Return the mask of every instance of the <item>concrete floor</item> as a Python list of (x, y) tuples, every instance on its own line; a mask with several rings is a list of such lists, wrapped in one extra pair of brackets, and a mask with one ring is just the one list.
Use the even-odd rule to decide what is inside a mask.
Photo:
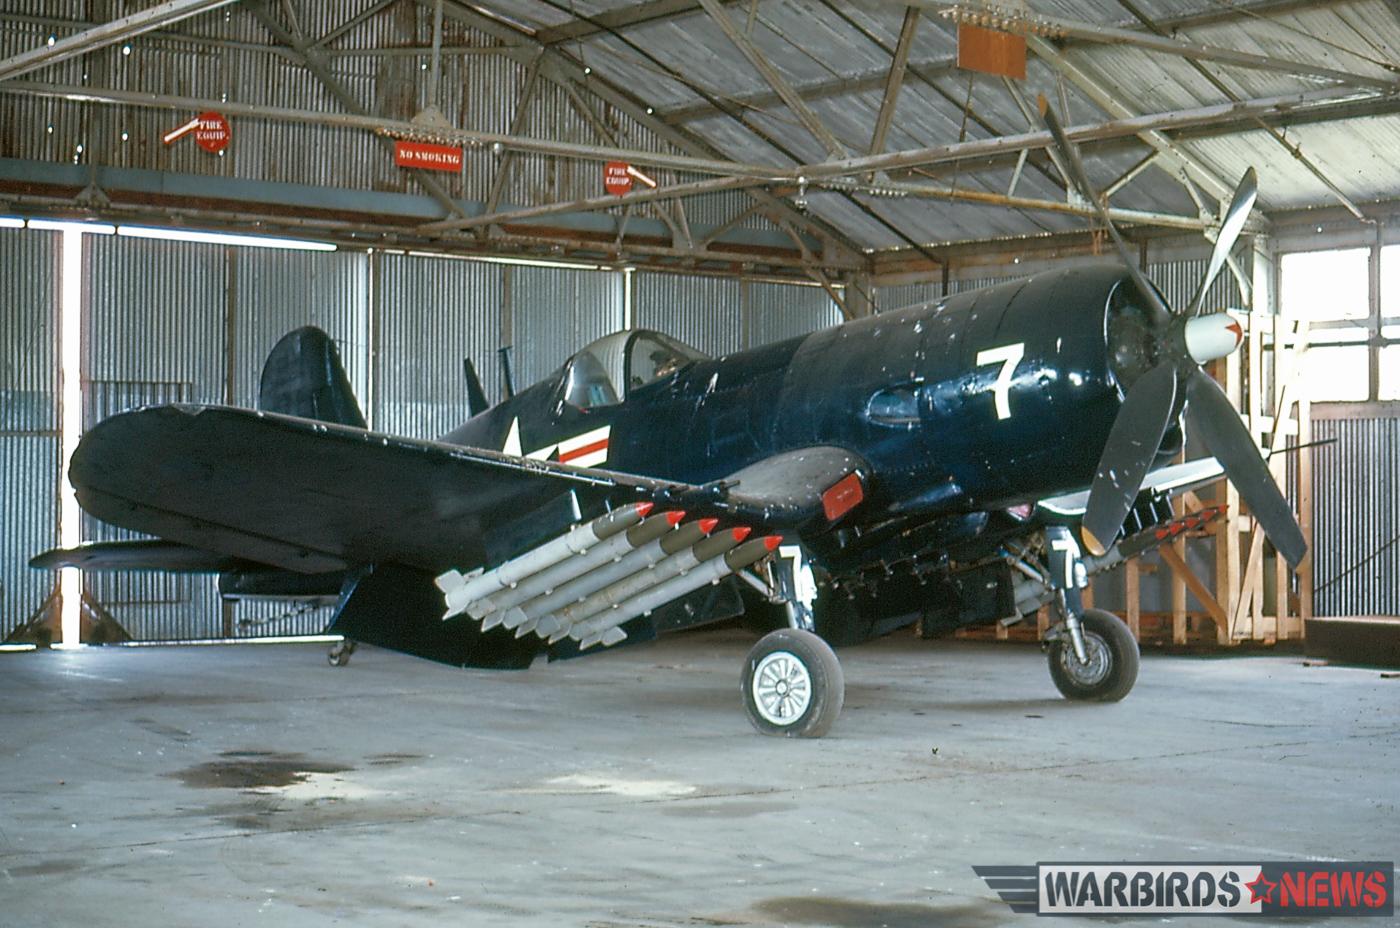
[(1147, 656), (1136, 691), (1120, 705), (1071, 705), (1058, 697), (1034, 648), (892, 638), (842, 652), (849, 688), (844, 716), (824, 741), (791, 741), (759, 737), (744, 720), (736, 681), (749, 636), (716, 630), (521, 673), (464, 672), (365, 647), (345, 670), (327, 667), (319, 644), (0, 654), (0, 924), (11, 927), (69, 925), (525, 925), (671, 928), (696, 925), (991, 926), (1033, 921), (1010, 913), (969, 869), (971, 864), (1029, 864), (1039, 860), (1395, 859), (1400, 856), (1400, 682), (1371, 670), (1307, 666), (1292, 657), (1213, 659)]

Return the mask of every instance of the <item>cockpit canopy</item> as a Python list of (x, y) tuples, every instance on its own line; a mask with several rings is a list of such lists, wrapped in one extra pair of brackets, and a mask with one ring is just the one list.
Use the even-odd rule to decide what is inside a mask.
[(577, 353), (567, 364), (564, 376), (564, 398), (567, 403), (583, 409), (616, 404), (633, 391), (668, 377), (690, 363), (708, 358), (705, 354), (663, 334), (648, 330), (626, 330), (596, 340)]

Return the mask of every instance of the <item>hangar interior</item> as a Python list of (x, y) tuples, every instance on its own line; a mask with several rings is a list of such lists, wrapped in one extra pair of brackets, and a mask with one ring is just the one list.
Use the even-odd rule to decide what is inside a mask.
[[(1085, 601), (1122, 616), (1143, 645), (1269, 654), (1209, 678), (1204, 664), (1157, 662), (1150, 724), (1135, 730), (1126, 762), (1055, 715), (1044, 733), (1041, 694), (1005, 696), (977, 675), (975, 661), (1019, 678), (1026, 650), (987, 641), (1034, 642), (1050, 620), (984, 628), (929, 653), (953, 689), (938, 723), (999, 726), (987, 706), (1011, 712), (1002, 735), (1096, 772), (1103, 808), (1037, 807), (1008, 782), (1002, 800), (1045, 824), (965, 835), (963, 851), (1001, 858), (1059, 828), (1079, 855), (1188, 851), (1395, 856), (1374, 822), (1393, 815), (1394, 709), (1371, 681), (1336, 668), (1324, 706), (1301, 699), (1300, 643), (1321, 659), (1400, 662), (1400, 70), (1400, 6), (1393, 0), (860, 0), (162, 0), (7, 0), (0, 34), (0, 649), (19, 652), (92, 645), (249, 641), (222, 671), (212, 649), (151, 671), (149, 687), (177, 695), (137, 737), (178, 752), (224, 722), (195, 711), (203, 687), (246, 709), (231, 673), (274, 686), (321, 657), (331, 604), (222, 599), (212, 575), (34, 570), (29, 559), (50, 548), (139, 537), (80, 511), (64, 470), (85, 430), (122, 409), (169, 402), (254, 407), (263, 361), (284, 333), (311, 324), (330, 334), (371, 430), (431, 440), (468, 418), (467, 359), (492, 402), (552, 374), (585, 343), (625, 328), (658, 329), (716, 358), (1058, 268), (1117, 260), (1104, 213), (1171, 307), (1192, 303), (1240, 176), (1258, 171), (1258, 202), (1228, 263), (1203, 298), (1243, 322), (1243, 348), (1210, 366), (1269, 462), (1307, 538), (1309, 554), (1293, 572), (1225, 480), (1173, 501), (1179, 518), (1221, 503), (1225, 515), (1094, 579)], [(590, 758), (617, 775), (599, 786), (571, 766), (540, 790), (561, 840), (586, 843), (597, 821), (569, 818), (570, 796), (598, 815), (619, 814), (614, 850), (642, 888), (635, 905), (582, 890), (573, 903), (536, 903), (521, 872), (494, 874), (525, 902), (473, 908), (475, 921), (669, 925), (708, 912), (722, 924), (1002, 924), (969, 875), (929, 894), (916, 856), (955, 871), (963, 852), (929, 851), (929, 835), (903, 835), (880, 860), (896, 903), (872, 903), (832, 857), (816, 864), (796, 851), (750, 862), (787, 873), (765, 902), (699, 850), (796, 807), (794, 789), (845, 796), (863, 769), (887, 802), (870, 827), (899, 832), (895, 808), (919, 801), (929, 747), (902, 744), (913, 720), (884, 717), (755, 799), (709, 756), (659, 735), (692, 705), (703, 745), (782, 770), (782, 743), (752, 749), (725, 724), (732, 707), (696, 682), (742, 648), (728, 631), (624, 653), (594, 672), (581, 660), (534, 694), (520, 681), (480, 683), (492, 711), (524, 706), (523, 725), (560, 744), (627, 712), (662, 754), (634, 781), (620, 775), (639, 746), (612, 728)], [(325, 809), (375, 806), (376, 822), (464, 822), (516, 807), (473, 792), (464, 812), (388, 799), (405, 766), (432, 770), (420, 788), (453, 792), (452, 772), (421, 759), (499, 748), (504, 771), (534, 769), (525, 742), (417, 747), (376, 732), (373, 800), (305, 759), (338, 747), (300, 707), (248, 708), (275, 736), (210, 737), (264, 798), (205, 817), (192, 841), (276, 832), (277, 856), (299, 854), (296, 832), (356, 827)], [(1095, 844), (1094, 823), (1141, 816), (1143, 796), (1118, 776), (1167, 779), (1169, 797), (1226, 758), (1241, 802), (1272, 775), (1259, 739), (1223, 726), (1283, 726), (1265, 704), (1318, 719), (1280, 736), (1302, 746), (1271, 788), (1303, 805), (1337, 782), (1331, 763), (1355, 763), (1356, 803), (1333, 797), (1334, 822), (1305, 841), (1284, 821), (1265, 822), (1266, 836), (1231, 844), (1205, 812), (1148, 821)], [(90, 672), (100, 699), (120, 702), (125, 650), (82, 664), (16, 665), (13, 734), (33, 738), (26, 773), (67, 756), (60, 735), (45, 732), (43, 693)], [(451, 880), (453, 903), (412, 874), (375, 897), (337, 883), (335, 906), (280, 899), (281, 924), (317, 924), (371, 906), (424, 923), (490, 891)], [(854, 650), (851, 678), (877, 679), (850, 700), (868, 724), (891, 689), (926, 697), (917, 633)], [(666, 852), (627, 845), (626, 830), (657, 827), (631, 802), (648, 802), (695, 830), (672, 866), (723, 877), (734, 905), (660, 892)], [(590, 683), (618, 689), (670, 666), (687, 677), (679, 692), (639, 709), (615, 693), (568, 725), (550, 714)], [(383, 724), (451, 723), (477, 708), (435, 667)], [(964, 744), (943, 793), (968, 808), (986, 797), (972, 777), (1017, 767), (1016, 750)], [(418, 665), (386, 653), (365, 682), (328, 685), (358, 711), (393, 702)], [(856, 803), (832, 798), (830, 820), (796, 825), (808, 841), (875, 842)], [(1098, 203), (1080, 194), (1040, 115), (1048, 105), (1080, 151)], [(0, 864), (48, 882), (55, 872), (0, 833)], [(972, 60), (974, 29), (1013, 40), (1012, 64)], [(328, 793), (266, 800), (276, 764)], [(1210, 715), (1199, 756), (1161, 760), (1192, 736), (1170, 718)], [(67, 834), (30, 844), (68, 862), (97, 847)], [(419, 155), (456, 151), (448, 171), (401, 159), (405, 144)], [(138, 802), (151, 801), (131, 763), (118, 779)], [(278, 880), (238, 851), (243, 882)], [(265, 660), (251, 641), (305, 641)], [(242, 885), (227, 892), (251, 913), (262, 897)], [(885, 748), (898, 754), (886, 771), (860, 754)], [(394, 836), (423, 843), (450, 857), (443, 835)], [(44, 924), (42, 907), (19, 907), (20, 924)], [(1047, 771), (1027, 776), (1050, 794), (1063, 786)], [(501, 867), (534, 853), (513, 843)]]
[[(281, 333), (312, 323), (333, 334), (372, 428), (432, 438), (466, 417), (461, 358), (471, 358), (493, 400), (503, 394), (497, 349), (511, 345), (516, 383), (533, 383), (594, 337), (629, 326), (659, 329), (716, 356), (1111, 252), (1086, 200), (1068, 189), (1046, 147), (1021, 137), (1038, 127), (1032, 97), (1048, 94), (1080, 134), (1088, 173), (1127, 228), (1144, 267), (1173, 305), (1189, 300), (1203, 270), (1220, 200), (1249, 165), (1262, 177), (1250, 245), (1211, 289), (1209, 303), (1308, 322), (1306, 361), (1294, 362), (1296, 323), (1282, 340), (1261, 332), (1235, 372), (1218, 371), (1267, 448), (1274, 405), (1291, 382), (1287, 443), (1334, 440), (1279, 469), (1315, 543), (1295, 580), (1267, 553), (1254, 565), (1247, 514), (1174, 552), (1175, 572), (1154, 555), (1096, 581), (1100, 604), (1147, 613), (1153, 636), (1178, 643), (1300, 638), (1306, 617), (1399, 615), (1394, 402), (1400, 399), (1396, 329), (1400, 247), (1389, 243), (1395, 186), (1394, 12), (1386, 3), (1072, 4), (1021, 11), (1029, 54), (1024, 81), (957, 67), (957, 23), (977, 21), (978, 9), (928, 4), (754, 4), (378, 3), (305, 9), (275, 4), (64, 5), (38, 0), (17, 5), (4, 19), (0, 193), (12, 214), (2, 235), (7, 276), (4, 463), (7, 485), (0, 629), (22, 639), (59, 614), (58, 577), (28, 568), (28, 557), (60, 542), (117, 537), (93, 519), (62, 515), (64, 437), (123, 407), (170, 401), (253, 405), (260, 362)], [(220, 604), (211, 580), (130, 575), (85, 579), (93, 634), (146, 641), (315, 633), (325, 624), (325, 610)], [(398, 168), (389, 152), (402, 139), (461, 144), (459, 172)], [(233, 140), (215, 153), (169, 132), (197, 112), (223, 112)], [(602, 160), (627, 160), (651, 182), (618, 196), (602, 191)], [(251, 245), (191, 241), (182, 230), (263, 235)]]

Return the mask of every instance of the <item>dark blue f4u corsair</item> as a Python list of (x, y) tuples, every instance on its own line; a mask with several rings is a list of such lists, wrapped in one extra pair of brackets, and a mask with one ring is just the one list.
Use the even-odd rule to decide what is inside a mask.
[[(1190, 306), (1174, 312), (1134, 266), (1106, 215), (1124, 263), (1054, 271), (715, 359), (652, 331), (623, 331), (585, 346), (553, 375), (489, 408), (469, 364), (470, 420), (435, 442), (368, 431), (329, 337), (314, 328), (289, 333), (266, 360), (257, 409), (167, 404), (113, 415), (84, 435), (69, 474), (83, 508), (104, 521), (155, 536), (149, 541), (97, 543), (36, 557), (36, 566), (217, 571), (225, 596), (336, 596), (334, 663), (344, 663), (358, 640), (457, 665), (521, 669), (542, 653), (566, 658), (745, 613), (782, 626), (762, 637), (745, 660), (742, 689), (749, 718), (764, 733), (819, 737), (839, 715), (845, 685), (831, 645), (857, 642), (920, 619), (926, 632), (1019, 619), (1048, 604), (1056, 619), (1046, 637), (1052, 678), (1067, 698), (1121, 700), (1137, 679), (1138, 647), (1120, 619), (1080, 604), (1085, 579), (1173, 536), (1169, 494), (1225, 475), (1234, 482), (1282, 556), (1295, 566), (1306, 552), (1297, 524), (1239, 416), (1200, 365), (1236, 350), (1242, 333), (1229, 314), (1200, 314), (1202, 297), (1240, 233), (1256, 195), (1252, 170), (1230, 204), (1207, 274)], [(1167, 467), (1183, 442), (1186, 418), (1215, 457)], [(1061, 140), (1077, 186), (1096, 204), (1072, 146)]]

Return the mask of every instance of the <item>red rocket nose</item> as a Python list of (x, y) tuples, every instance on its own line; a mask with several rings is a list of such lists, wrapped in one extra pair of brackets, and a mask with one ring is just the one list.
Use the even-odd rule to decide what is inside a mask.
[(714, 531), (719, 522), (719, 518), (705, 518), (699, 520), (697, 523), (702, 533), (707, 535)]

